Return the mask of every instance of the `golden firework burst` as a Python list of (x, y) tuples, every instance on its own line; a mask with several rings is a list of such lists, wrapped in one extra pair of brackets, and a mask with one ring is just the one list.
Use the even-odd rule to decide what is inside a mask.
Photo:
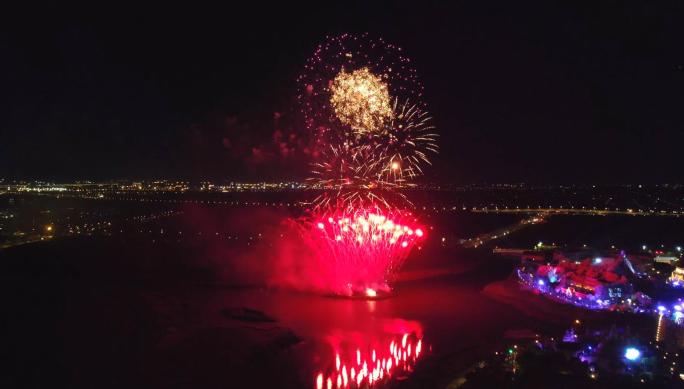
[(355, 133), (362, 134), (379, 130), (393, 115), (393, 111), (387, 84), (382, 78), (372, 73), (368, 68), (364, 67), (348, 73), (343, 68), (332, 81), (330, 101), (336, 115), (340, 122), (350, 127)]

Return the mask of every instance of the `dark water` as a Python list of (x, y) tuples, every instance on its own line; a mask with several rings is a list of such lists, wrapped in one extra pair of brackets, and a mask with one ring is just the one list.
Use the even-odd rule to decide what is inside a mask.
[[(254, 272), (248, 282), (242, 282), (242, 268), (250, 268), (258, 258), (243, 255), (269, 242), (247, 239), (278, 224), (271, 213), (257, 214), (250, 210), (239, 212), (205, 208), (185, 211), (183, 218), (159, 219), (141, 228), (138, 224), (110, 237), (65, 238), (46, 243), (17, 247), (0, 252), (2, 295), (5, 317), (2, 344), (9, 373), (0, 377), (2, 387), (53, 386), (79, 388), (104, 387), (314, 387), (317, 373), (335, 373), (335, 353), (341, 353), (342, 364), (353, 364), (355, 349), (364, 349), (364, 359), (373, 348), (380, 351), (406, 334), (423, 341), (423, 353), (411, 373), (397, 373), (390, 386), (409, 387), (444, 387), (451, 379), (502, 343), (508, 330), (552, 333), (564, 330), (572, 318), (600, 321), (610, 317), (552, 303), (507, 287), (500, 282), (507, 279), (516, 262), (491, 255), (491, 247), (468, 251), (440, 244), (441, 235), (466, 236), (514, 222), (517, 218), (488, 216), (483, 218), (446, 215), (428, 217), (426, 223), (433, 226), (423, 250), (414, 252), (401, 276), (394, 297), (377, 301), (339, 299), (298, 291), (263, 288)], [(558, 218), (512, 235), (506, 243), (518, 245), (564, 236), (567, 240), (579, 236), (630, 240), (634, 231), (654, 231), (653, 240), (678, 226), (647, 218), (609, 221), (605, 218)], [(184, 238), (169, 237), (174, 227), (184, 231)], [(242, 233), (240, 243), (220, 236)], [(222, 246), (241, 247), (237, 250), (217, 251)]]
[(414, 374), (397, 383), (408, 384), (421, 377), (420, 370), (431, 360), (449, 360), (452, 365), (438, 376), (430, 375), (430, 384), (439, 384), (489, 351), (508, 329), (529, 329), (540, 331), (562, 327), (555, 323), (544, 322), (481, 292), (487, 284), (508, 277), (512, 263), (484, 259), (486, 254), (454, 252), (450, 260), (457, 264), (441, 275), (400, 283), (395, 297), (377, 301), (348, 300), (290, 291), (216, 285), (210, 270), (188, 266), (169, 250), (156, 246), (156, 257), (144, 243), (92, 239), (66, 240), (8, 250), (1, 255), (4, 264), (3, 293), (7, 315), (4, 351), (12, 356), (11, 374), (3, 377), (7, 387), (25, 387), (51, 385), (74, 387), (231, 387), (238, 384), (253, 387), (312, 387), (316, 372), (334, 370), (334, 352), (339, 349), (386, 347), (389, 341), (409, 332), (422, 338), (425, 349)]

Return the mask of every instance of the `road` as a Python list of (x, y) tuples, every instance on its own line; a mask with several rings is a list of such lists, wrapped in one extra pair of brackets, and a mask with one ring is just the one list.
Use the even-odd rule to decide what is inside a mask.
[(469, 248), (476, 248), (484, 244), (497, 239), (503, 237), (527, 227), (531, 225), (537, 224), (545, 222), (545, 218), (548, 218), (548, 215), (538, 214), (532, 217), (522, 220), (512, 225), (505, 227), (471, 238), (463, 240), (459, 243), (464, 247)]

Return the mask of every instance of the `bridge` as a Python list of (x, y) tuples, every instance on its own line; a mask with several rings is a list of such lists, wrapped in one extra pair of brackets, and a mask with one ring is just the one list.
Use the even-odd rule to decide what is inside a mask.
[(471, 211), (476, 213), (529, 214), (544, 216), (561, 215), (576, 215), (599, 216), (617, 215), (638, 216), (662, 216), (675, 217), (684, 216), (684, 211), (668, 210), (655, 210), (615, 209), (605, 209), (565, 208), (497, 208), (483, 207), (481, 208), (472, 208)]

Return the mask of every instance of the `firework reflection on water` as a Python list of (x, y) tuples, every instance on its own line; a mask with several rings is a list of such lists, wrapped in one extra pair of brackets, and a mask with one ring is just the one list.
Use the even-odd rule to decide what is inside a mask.
[(412, 372), (418, 360), (425, 354), (426, 348), (423, 339), (422, 329), (420, 325), (414, 322), (398, 321), (400, 327), (394, 328), (386, 328), (382, 333), (372, 336), (356, 333), (337, 333), (329, 337), (329, 346), (320, 357), (323, 363), (315, 373), (313, 381), (315, 389), (352, 388), (373, 387), (382, 385), (399, 376), (405, 376)]

